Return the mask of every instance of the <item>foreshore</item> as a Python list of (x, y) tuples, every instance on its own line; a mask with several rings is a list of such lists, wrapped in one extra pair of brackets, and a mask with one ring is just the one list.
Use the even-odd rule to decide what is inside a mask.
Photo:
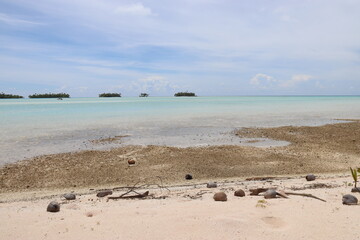
[[(342, 195), (350, 193), (353, 180), (348, 167), (359, 167), (360, 153), (360, 121), (354, 120), (348, 122), (311, 127), (244, 128), (234, 131), (234, 136), (250, 139), (270, 139), (289, 142), (287, 146), (271, 147), (233, 146), (228, 145), (218, 146), (180, 148), (161, 146), (126, 146), (109, 150), (94, 150), (41, 156), (0, 167), (0, 187), (1, 207), (0, 230), (5, 239), (58, 239), (66, 237), (72, 239), (96, 239), (101, 237), (108, 239), (216, 239), (257, 239), (266, 234), (271, 239), (299, 239), (303, 238), (324, 239), (339, 239), (350, 238), (360, 234), (356, 223), (357, 214), (353, 209), (359, 206), (343, 206), (341, 201)], [(262, 202), (263, 196), (249, 196), (249, 189), (257, 187), (274, 187), (280, 190), (310, 193), (326, 200), (326, 203), (313, 199), (296, 196), (292, 196), (288, 199), (273, 199)], [(143, 187), (136, 189), (141, 192), (149, 190), (150, 196), (141, 200), (108, 200), (96, 197), (96, 192), (102, 189), (113, 189), (115, 195), (134, 185)], [(52, 199), (61, 202), (61, 211), (57, 213), (46, 213), (46, 206)], [(220, 203), (212, 199), (213, 193), (223, 190), (228, 196), (228, 201)], [(66, 201), (61, 196), (68, 192), (74, 192), (79, 197), (73, 201)], [(243, 189), (247, 196), (241, 199), (232, 195), (235, 189)], [(318, 177), (314, 182), (306, 182), (304, 176), (311, 173)], [(210, 181), (218, 182), (218, 187), (214, 189), (207, 189), (205, 183)], [(191, 174), (194, 178), (188, 181), (184, 178), (186, 174)], [(129, 165), (128, 160), (134, 160), (135, 164)]]

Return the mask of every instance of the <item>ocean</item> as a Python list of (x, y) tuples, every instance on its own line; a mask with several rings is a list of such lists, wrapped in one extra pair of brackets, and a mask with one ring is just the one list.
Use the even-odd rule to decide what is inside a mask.
[[(165, 145), (182, 147), (227, 144), (238, 144), (236, 138), (230, 133), (235, 129), (245, 127), (270, 127), (288, 125), (304, 125), (313, 126), (337, 122), (337, 119), (360, 119), (360, 96), (247, 96), (243, 97), (151, 97), (144, 98), (134, 97), (110, 98), (72, 98), (60, 100), (54, 99), (0, 99), (0, 165), (39, 155), (89, 149), (102, 149), (129, 144), (144, 145)], [(115, 136), (127, 136), (117, 143), (107, 144), (92, 144), (88, 141)]]

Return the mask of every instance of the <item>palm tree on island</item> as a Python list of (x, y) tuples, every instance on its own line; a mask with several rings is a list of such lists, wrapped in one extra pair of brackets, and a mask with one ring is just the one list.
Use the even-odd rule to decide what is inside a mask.
[(195, 93), (186, 91), (187, 92), (179, 92), (174, 94), (175, 97), (185, 97), (183, 96), (190, 97), (197, 97), (197, 95)]
[(101, 93), (103, 94), (99, 94), (99, 97), (121, 97), (121, 93)]

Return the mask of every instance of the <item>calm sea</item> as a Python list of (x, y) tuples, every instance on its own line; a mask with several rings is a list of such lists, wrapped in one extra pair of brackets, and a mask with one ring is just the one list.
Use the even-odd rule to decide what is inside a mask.
[(305, 96), (282, 96), (280, 97), (201, 97), (191, 98), (157, 97), (140, 98), (136, 97), (110, 98), (73, 98), (61, 100), (53, 99), (34, 99), (0, 100), (0, 164), (46, 153), (53, 153), (90, 148), (86, 141), (103, 137), (129, 134), (133, 136), (132, 143), (136, 143), (135, 139), (141, 142), (142, 136), (149, 137), (144, 144), (159, 143), (155, 140), (164, 136), (178, 143), (180, 138), (174, 140), (174, 137), (183, 137), (181, 141), (187, 141), (186, 136), (194, 137), (199, 134), (230, 131), (230, 129), (243, 127), (293, 125), (317, 125), (334, 122), (334, 119), (360, 118), (360, 96)]

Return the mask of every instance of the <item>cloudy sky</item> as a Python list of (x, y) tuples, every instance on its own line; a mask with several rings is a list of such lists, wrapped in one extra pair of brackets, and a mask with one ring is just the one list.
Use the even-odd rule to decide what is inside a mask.
[(135, 96), (142, 92), (146, 92), (153, 96), (169, 96), (178, 91), (194, 91), (200, 96), (227, 95), (276, 95), (311, 94), (360, 94), (360, 0), (151, 0), (13, 0), (0, 0), (0, 92), (23, 94), (64, 91), (75, 97), (97, 96), (100, 92), (121, 92), (123, 96)]

